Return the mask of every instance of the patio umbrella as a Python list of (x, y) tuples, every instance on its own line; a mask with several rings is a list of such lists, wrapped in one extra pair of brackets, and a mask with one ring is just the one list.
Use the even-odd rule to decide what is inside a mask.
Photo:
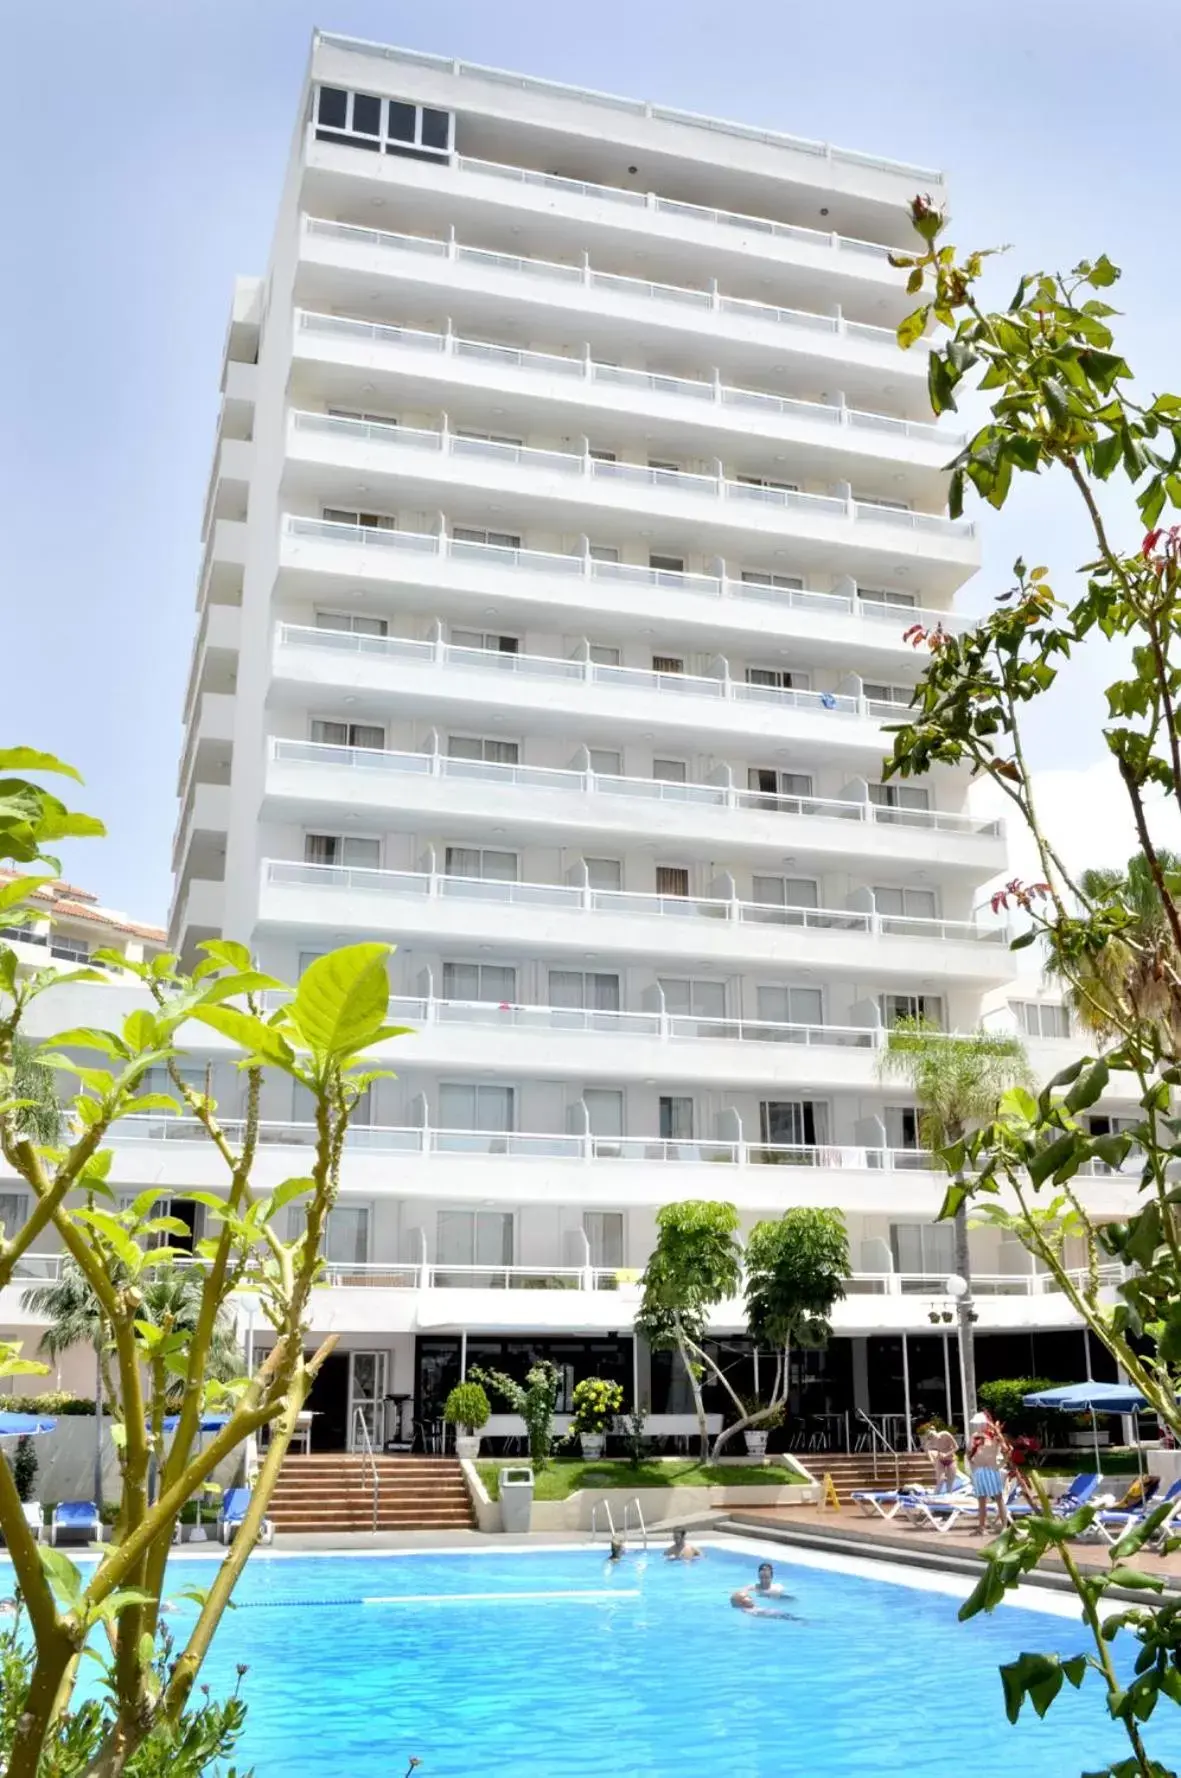
[(52, 1431), (56, 1428), (57, 1422), (55, 1417), (3, 1411), (0, 1415), (0, 1437), (23, 1436), (34, 1436)]
[[(1023, 1399), (1025, 1405), (1055, 1409), (1067, 1412), (1090, 1412), (1094, 1441), (1096, 1472), (1101, 1469), (1097, 1432), (1097, 1413), (1136, 1415), (1148, 1404), (1144, 1395), (1130, 1384), (1088, 1381), (1080, 1384), (1066, 1385), (1026, 1395)], [(1140, 1470), (1143, 1476), (1143, 1462), (1137, 1424), (1136, 1439)]]

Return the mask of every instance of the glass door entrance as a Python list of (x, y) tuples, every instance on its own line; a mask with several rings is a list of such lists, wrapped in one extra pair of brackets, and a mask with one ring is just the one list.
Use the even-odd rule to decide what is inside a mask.
[(364, 1441), (358, 1420), (363, 1421), (373, 1450), (380, 1450), (384, 1413), (383, 1399), (386, 1392), (387, 1353), (372, 1351), (351, 1351), (349, 1355), (349, 1428), (348, 1449), (364, 1449)]

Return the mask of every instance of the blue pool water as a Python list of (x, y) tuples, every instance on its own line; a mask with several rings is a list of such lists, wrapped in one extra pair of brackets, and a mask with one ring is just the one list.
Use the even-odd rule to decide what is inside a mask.
[[(956, 1598), (875, 1578), (801, 1565), (780, 1548), (770, 1551), (799, 1621), (751, 1620), (729, 1606), (729, 1593), (754, 1576), (755, 1556), (711, 1546), (701, 1561), (686, 1566), (633, 1555), (608, 1570), (601, 1549), (252, 1559), (202, 1675), (217, 1694), (233, 1687), (235, 1663), (245, 1660), (248, 1725), (239, 1758), (262, 1778), (400, 1778), (415, 1754), (420, 1778), (784, 1778), (824, 1772), (826, 1778), (947, 1778), (969, 1746), (971, 1771), (1030, 1770), (1042, 1778), (1074, 1778), (1128, 1752), (1120, 1730), (1108, 1722), (1098, 1681), (1060, 1697), (1044, 1724), (1029, 1715), (1014, 1729), (1005, 1721), (997, 1665), (1024, 1650), (1081, 1651), (1086, 1633), (1074, 1620), (1011, 1607), (959, 1626)], [(1181, 1758), (1181, 1738), (1166, 1707), (1148, 1728), (1151, 1752), (1169, 1764)], [(176, 1589), (208, 1582), (216, 1563), (200, 1559), (174, 1562), (169, 1579)], [(179, 1601), (169, 1620), (180, 1638), (196, 1607)]]

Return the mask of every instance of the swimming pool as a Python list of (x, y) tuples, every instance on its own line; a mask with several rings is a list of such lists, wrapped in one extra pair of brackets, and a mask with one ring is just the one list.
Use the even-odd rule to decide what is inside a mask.
[[(633, 1555), (608, 1571), (602, 1547), (349, 1556), (252, 1557), (202, 1675), (216, 1693), (230, 1689), (238, 1660), (250, 1664), (243, 1688), (250, 1710), (238, 1761), (262, 1778), (401, 1778), (414, 1754), (421, 1778), (792, 1778), (819, 1771), (829, 1778), (944, 1778), (967, 1754), (976, 1773), (1026, 1765), (1041, 1778), (1072, 1778), (1126, 1752), (1121, 1731), (1107, 1720), (1098, 1681), (1060, 1697), (1043, 1724), (1030, 1716), (1011, 1728), (1004, 1717), (997, 1665), (1025, 1649), (1084, 1649), (1083, 1627), (1057, 1610), (1005, 1609), (964, 1626), (955, 1621), (965, 1584), (770, 1545), (708, 1544), (702, 1561), (686, 1566)], [(800, 1622), (751, 1620), (730, 1607), (729, 1596), (762, 1559), (772, 1559)], [(1163, 1710), (1147, 1732), (1157, 1758), (1181, 1757), (1181, 1736), (1164, 1733), (1176, 1711)], [(216, 1564), (203, 1558), (181, 1558), (169, 1570), (175, 1588), (204, 1584)], [(196, 1608), (179, 1600), (170, 1619), (179, 1636)]]

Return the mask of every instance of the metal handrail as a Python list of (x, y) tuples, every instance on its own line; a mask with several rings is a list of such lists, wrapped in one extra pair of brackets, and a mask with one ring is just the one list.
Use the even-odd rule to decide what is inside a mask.
[(612, 1515), (610, 1501), (605, 1497), (599, 1501), (592, 1503), (591, 1539), (594, 1540), (597, 1535), (598, 1527), (598, 1515), (600, 1506), (603, 1510), (610, 1539), (613, 1543), (617, 1535)]
[(625, 1503), (624, 1510), (623, 1535), (625, 1540), (629, 1529), (631, 1512), (634, 1506), (636, 1516), (637, 1526), (641, 1534), (645, 1553), (648, 1548), (648, 1535), (639, 1498), (637, 1495), (632, 1501)]
[(864, 1409), (857, 1409), (857, 1416), (869, 1429), (871, 1436), (871, 1451), (874, 1480), (878, 1478), (877, 1461), (878, 1457), (877, 1440), (894, 1459), (895, 1489), (900, 1488), (901, 1483), (900, 1460), (899, 1454), (886, 1435), (883, 1427), (879, 1427)]
[(357, 1442), (357, 1429), (359, 1428), (362, 1453), (368, 1458), (372, 1489), (372, 1527), (374, 1532), (378, 1531), (380, 1477), (370, 1436), (363, 1409), (356, 1405), (353, 1410), (354, 1430), (354, 1449)]

